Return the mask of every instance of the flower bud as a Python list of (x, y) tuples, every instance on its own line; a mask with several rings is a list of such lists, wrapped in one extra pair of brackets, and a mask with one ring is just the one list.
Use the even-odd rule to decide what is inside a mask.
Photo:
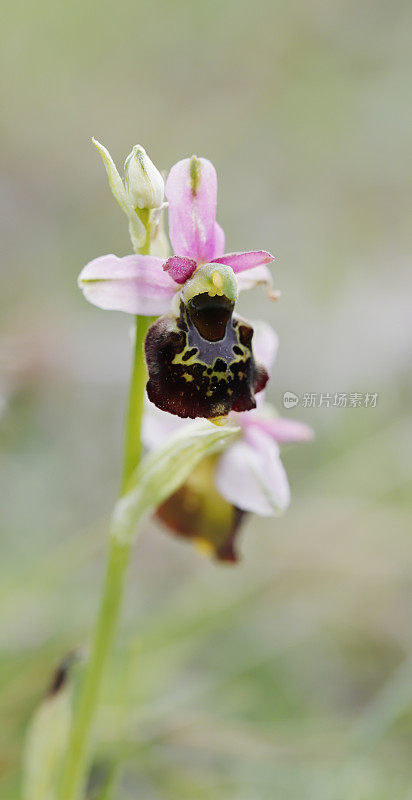
[(134, 208), (147, 209), (157, 208), (162, 205), (164, 198), (164, 182), (161, 174), (147, 155), (143, 147), (139, 145), (135, 145), (126, 160), (124, 166), (126, 186), (130, 202)]

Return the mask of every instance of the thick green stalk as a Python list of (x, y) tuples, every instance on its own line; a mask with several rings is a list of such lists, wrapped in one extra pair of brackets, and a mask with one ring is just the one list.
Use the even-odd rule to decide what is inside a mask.
[(136, 317), (134, 354), (125, 431), (124, 455), (121, 494), (125, 489), (128, 481), (133, 471), (139, 462), (141, 454), (141, 438), (140, 434), (143, 411), (145, 386), (147, 379), (147, 375), (144, 360), (143, 347), (144, 339), (151, 321), (149, 317)]
[(62, 779), (60, 800), (78, 800), (84, 790), (92, 729), (98, 705), (102, 683), (109, 654), (111, 650), (122, 598), (125, 573), (129, 559), (130, 543), (124, 544), (111, 536), (109, 553), (101, 603), (96, 626), (91, 654), (86, 670), (78, 701), (78, 705), (72, 729), (67, 760)]
[[(144, 341), (148, 328), (153, 320), (147, 316), (136, 316), (135, 332), (134, 355), (125, 430), (124, 454), (121, 493), (125, 490), (128, 480), (141, 459), (141, 429), (147, 373), (145, 365), (143, 349)], [(150, 215), (146, 209), (140, 211), (136, 209), (146, 228), (146, 239), (139, 251), (141, 255), (150, 253), (151, 231)]]
[[(62, 777), (60, 792), (60, 800), (79, 800), (84, 792), (93, 726), (99, 704), (100, 694), (113, 642), (120, 611), (126, 572), (129, 561), (131, 546), (131, 536), (121, 540), (112, 534), (110, 538), (108, 557), (98, 616), (96, 622), (91, 652), (81, 687), (71, 733), (67, 757)], [(151, 319), (146, 317), (136, 317), (134, 356), (125, 429), (125, 446), (121, 494), (122, 494), (133, 471), (139, 463), (141, 452), (141, 429), (146, 378), (146, 369), (143, 354), (143, 342)], [(149, 227), (145, 245), (139, 250), (142, 254), (150, 252), (150, 232)]]

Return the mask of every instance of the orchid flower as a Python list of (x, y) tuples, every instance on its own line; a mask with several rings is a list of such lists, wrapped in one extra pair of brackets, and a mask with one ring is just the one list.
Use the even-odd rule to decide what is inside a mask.
[[(211, 552), (220, 560), (236, 561), (235, 538), (245, 512), (252, 512), (264, 516), (275, 516), (284, 512), (290, 503), (290, 490), (287, 476), (280, 457), (280, 445), (308, 441), (313, 437), (312, 429), (304, 423), (277, 416), (273, 407), (264, 402), (264, 393), (260, 392), (257, 408), (243, 413), (231, 412), (228, 417), (241, 429), (241, 436), (236, 440), (219, 456), (206, 459), (197, 467), (184, 485), (161, 506), (156, 515), (170, 528), (180, 535), (192, 539)], [(187, 423), (148, 404), (144, 419), (142, 435), (145, 446), (150, 450), (159, 447), (171, 431)], [(255, 354), (269, 373), (277, 353), (277, 337), (269, 325), (261, 322), (255, 324)]]
[[(238, 289), (249, 288), (261, 284), (271, 285), (271, 278), (267, 265), (274, 257), (266, 251), (237, 252), (224, 254), (225, 235), (216, 220), (217, 190), (217, 178), (214, 166), (206, 159), (193, 156), (174, 165), (170, 171), (166, 184), (166, 195), (169, 206), (169, 233), (175, 256), (165, 259), (151, 255), (130, 255), (120, 258), (112, 254), (99, 257), (88, 263), (80, 273), (78, 283), (87, 300), (102, 309), (123, 311), (132, 314), (155, 316), (168, 312), (174, 297), (199, 266), (211, 263), (229, 266), (236, 275)], [(106, 170), (113, 164), (108, 153), (104, 148)]]
[[(252, 347), (254, 330), (248, 323), (233, 316), (239, 291), (262, 283), (271, 286), (267, 265), (274, 257), (264, 250), (224, 254), (224, 233), (216, 221), (217, 179), (211, 162), (193, 156), (174, 165), (164, 186), (164, 179), (140, 144), (133, 148), (124, 165), (123, 178), (106, 148), (94, 139), (104, 164), (112, 193), (127, 218), (134, 254), (120, 259), (111, 254), (92, 260), (82, 271), (77, 281), (87, 300), (99, 307), (136, 314), (133, 363), (125, 428), (125, 441), (121, 489), (112, 515), (106, 572), (90, 655), (76, 702), (69, 736), (58, 749), (59, 773), (41, 770), (39, 797), (60, 792), (61, 800), (76, 800), (87, 785), (92, 739), (100, 698), (99, 687), (103, 685), (119, 616), (126, 572), (137, 525), (145, 515), (154, 512), (179, 534), (193, 539), (222, 560), (236, 561), (236, 534), (245, 512), (252, 511), (266, 516), (282, 512), (289, 504), (290, 492), (278, 445), (311, 437), (308, 426), (280, 419), (261, 400), (278, 343), (270, 328), (257, 326), (256, 359)], [(28, 766), (29, 782), (33, 764), (49, 764), (53, 736), (44, 746), (44, 730), (35, 720), (36, 736), (31, 736)], [(162, 226), (162, 211), (169, 204), (169, 235), (175, 253), (170, 257)], [(230, 419), (233, 423), (220, 428), (203, 421), (187, 422), (186, 417), (206, 417), (219, 424)], [(147, 396), (148, 410), (142, 432), (146, 374), (143, 350), (148, 370)], [(57, 716), (46, 714), (47, 732), (53, 732)], [(142, 439), (152, 451), (140, 457)], [(185, 428), (166, 436), (175, 426)], [(156, 322), (141, 318), (157, 316)]]
[(101, 308), (118, 310), (141, 315), (164, 315), (150, 328), (146, 339), (145, 352), (149, 375), (147, 389), (149, 397), (159, 408), (179, 416), (216, 418), (227, 415), (231, 410), (244, 411), (255, 407), (254, 394), (262, 389), (268, 379), (265, 370), (255, 363), (252, 350), (253, 328), (232, 316), (239, 290), (263, 283), (270, 288), (271, 280), (267, 265), (274, 257), (265, 250), (224, 254), (224, 232), (216, 221), (217, 183), (216, 171), (208, 160), (194, 156), (174, 164), (169, 174), (166, 185), (166, 195), (169, 206), (169, 232), (175, 255), (165, 259), (150, 255), (137, 254), (119, 258), (109, 255), (94, 259), (81, 271), (79, 285), (88, 300)]

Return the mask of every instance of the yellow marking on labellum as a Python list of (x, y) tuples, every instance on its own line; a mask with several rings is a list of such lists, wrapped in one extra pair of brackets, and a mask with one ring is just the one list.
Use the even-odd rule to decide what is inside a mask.
[(183, 356), (187, 350), (192, 348), (186, 348), (181, 352), (176, 354), (173, 359), (172, 364), (182, 364), (185, 366), (191, 366), (198, 363), (201, 363), (197, 357), (197, 353), (193, 355), (187, 360), (183, 360)]
[[(172, 365), (183, 365), (189, 367), (196, 364), (202, 364), (206, 369), (210, 367), (213, 371), (213, 375), (226, 380), (229, 376), (227, 370), (221, 371), (215, 369), (214, 365), (221, 357), (217, 355), (213, 365), (207, 364), (199, 358), (197, 348), (195, 353), (188, 359), (183, 359), (188, 349), (195, 349), (187, 345), (183, 350), (175, 355), (172, 361)], [(238, 346), (243, 350), (242, 355), (238, 354), (234, 355), (232, 359), (227, 363), (229, 369), (232, 364), (242, 361), (246, 362), (249, 356), (249, 350), (243, 345), (238, 342)]]
[[(209, 419), (210, 422), (215, 425), (221, 427), (225, 426), (228, 422), (228, 416), (226, 415), (220, 415)], [(229, 391), (232, 393), (230, 389)]]
[(184, 373), (183, 375), (184, 379), (188, 382), (192, 382), (194, 379), (193, 375), (192, 375), (188, 373)]
[(200, 537), (196, 537), (194, 541), (195, 546), (198, 551), (202, 554), (206, 556), (210, 556), (214, 554), (214, 549), (210, 542)]

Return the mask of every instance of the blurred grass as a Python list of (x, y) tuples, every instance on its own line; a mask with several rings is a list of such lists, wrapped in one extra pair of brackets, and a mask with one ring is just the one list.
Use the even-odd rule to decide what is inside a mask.
[(109, 196), (102, 168), (88, 140), (95, 134), (120, 162), (138, 140), (162, 168), (193, 152), (212, 158), (219, 172), (219, 219), (227, 233), (228, 249), (266, 247), (277, 254), (276, 280), (283, 298), (271, 307), (259, 292), (242, 299), (242, 310), (250, 318), (264, 314), (279, 331), (281, 346), (270, 392), (278, 406), (283, 392), (379, 391), (377, 409), (294, 409), (316, 429), (316, 442), (284, 453), (294, 498), (289, 515), (276, 521), (250, 520), (243, 535), (243, 562), (233, 570), (212, 565), (147, 523), (131, 568), (123, 625), (98, 727), (97, 758), (103, 774), (111, 758), (120, 769), (116, 798), (246, 800), (411, 800), (410, 756), (412, 712), (411, 643), (411, 404), (410, 221), (411, 106), (409, 96), (411, 9), (407, 2), (281, 2), (132, 3), (128, 0), (59, 4), (21, 1), (7, 6), (2, 25), (2, 107), (0, 193), (2, 232), (0, 447), (2, 536), (0, 543), (0, 797), (9, 800), (19, 797), (19, 767), (25, 726), (62, 654), (87, 642), (96, 607), (104, 556), (107, 518), (118, 484), (122, 419), (128, 368), (128, 319), (86, 307), (74, 282), (81, 265), (100, 252), (128, 253), (126, 224)]

